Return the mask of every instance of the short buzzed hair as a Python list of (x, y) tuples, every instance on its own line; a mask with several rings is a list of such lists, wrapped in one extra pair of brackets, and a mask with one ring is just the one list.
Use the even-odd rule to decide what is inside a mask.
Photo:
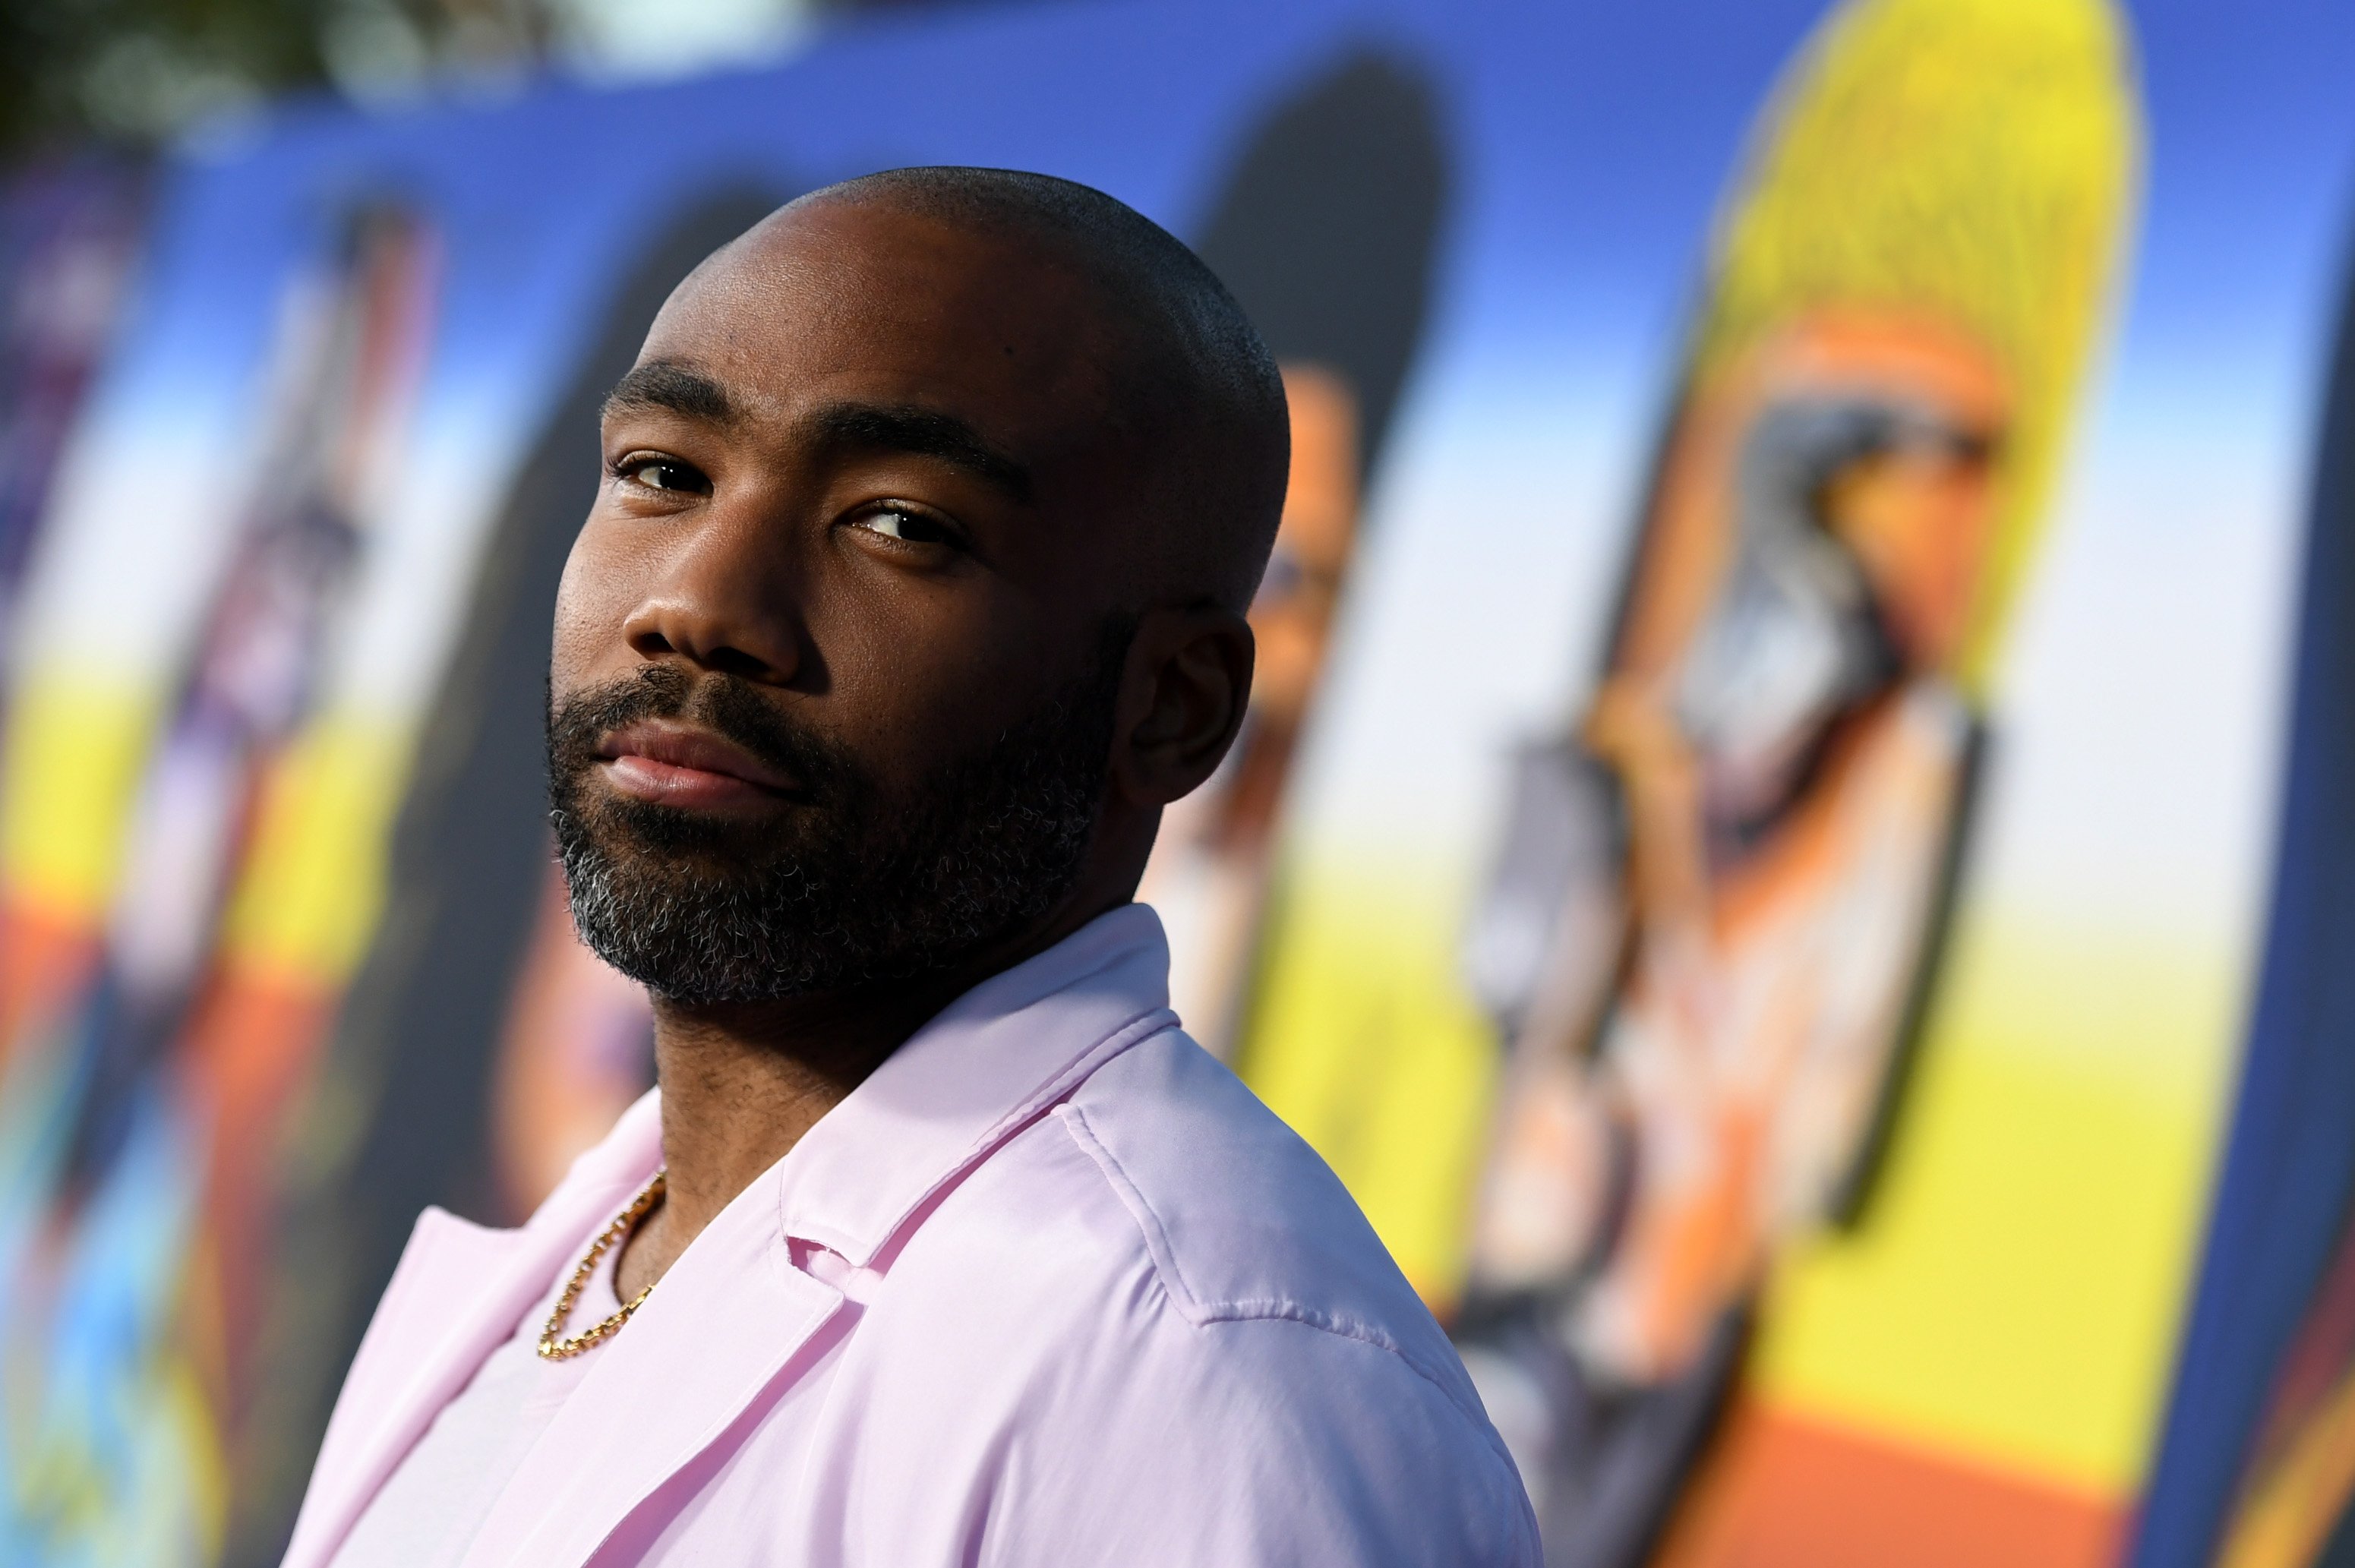
[(1147, 565), (1149, 591), (1178, 598), (1206, 598), (1240, 611), (1248, 607), (1264, 571), (1281, 517), (1289, 467), (1289, 419), (1282, 379), (1271, 352), (1224, 284), (1185, 243), (1122, 201), (1083, 184), (1035, 173), (984, 167), (914, 166), (885, 171), (818, 189), (791, 205), (827, 202), (880, 203), (947, 223), (1037, 245), (1073, 268), (1103, 293), (1132, 363), (1112, 368), (1156, 433), (1161, 460), (1145, 482), (1165, 488), (1164, 535)]

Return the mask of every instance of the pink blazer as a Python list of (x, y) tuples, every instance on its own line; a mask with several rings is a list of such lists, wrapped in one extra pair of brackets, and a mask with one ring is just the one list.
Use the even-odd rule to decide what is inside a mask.
[[(901, 1049), (697, 1238), (624, 1329), (607, 1342), (499, 1499), (464, 1560), (470, 1568), (629, 1564), (1325, 1563), (1537, 1566), (1536, 1529), (1519, 1480), (1453, 1350), (1327, 1167), (1178, 1028), (1167, 1008), (1167, 950), (1153, 912), (1132, 904), (965, 996)], [(518, 1231), (485, 1230), (434, 1209), (423, 1214), (346, 1380), (285, 1561), (286, 1568), (322, 1568), (417, 1437), (660, 1162), (657, 1102), (649, 1094)]]

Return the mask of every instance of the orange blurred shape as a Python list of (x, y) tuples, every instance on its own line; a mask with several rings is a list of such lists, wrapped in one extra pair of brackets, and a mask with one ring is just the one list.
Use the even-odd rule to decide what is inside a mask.
[(299, 1101), (332, 1027), (336, 997), (332, 986), (233, 960), (221, 965), (190, 1014), (183, 1051), (194, 1074), (185, 1092), (188, 1104), (204, 1122), (208, 1155), (202, 1231), (196, 1242), (218, 1297), (208, 1305), (221, 1339), (198, 1357), (216, 1379), (211, 1407), (237, 1427), (258, 1387), (256, 1368), (268, 1349), (259, 1339), (273, 1223), (290, 1111)]
[(68, 1002), (80, 992), (100, 955), (101, 928), (90, 920), (56, 913), (37, 901), (14, 897), (0, 906), (0, 1069), (5, 1069), (22, 1042), (57, 1020)]
[(1655, 1561), (1657, 1568), (2108, 1568), (2120, 1544), (2125, 1512), (2114, 1503), (2076, 1488), (1999, 1470), (1797, 1415), (1747, 1398), (1732, 1408), (1692, 1494)]

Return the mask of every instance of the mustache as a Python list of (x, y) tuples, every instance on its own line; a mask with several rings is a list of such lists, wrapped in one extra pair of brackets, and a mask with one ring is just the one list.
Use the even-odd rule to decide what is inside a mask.
[(698, 675), (667, 665), (647, 667), (634, 675), (575, 691), (558, 705), (552, 698), (547, 731), (549, 780), (560, 789), (599, 761), (599, 746), (616, 730), (648, 720), (672, 720), (696, 724), (739, 746), (760, 762), (792, 777), (814, 803), (839, 799), (859, 784), (862, 773), (844, 748), (783, 713), (741, 677), (721, 672)]

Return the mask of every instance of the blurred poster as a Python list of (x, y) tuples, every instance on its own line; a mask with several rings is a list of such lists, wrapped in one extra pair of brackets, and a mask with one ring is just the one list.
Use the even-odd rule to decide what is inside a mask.
[(1734, 1379), (1757, 1287), (1790, 1237), (1859, 1212), (1935, 972), (1989, 718), (1986, 680), (2038, 536), (2094, 329), (2107, 319), (2138, 127), (2115, 16), (2098, 2), (2015, 10), (1909, 0), (1859, 0), (1832, 13), (1780, 84), (1723, 213), (1598, 677), (1566, 732), (1525, 750), (1491, 887), (1475, 912), (1464, 959), (1508, 1046), (1496, 1142), (1476, 1221), (1460, 1342), (1492, 1403), (1529, 1413), (1508, 1430), (1557, 1559), (1603, 1568), (1646, 1556)]
[(1253, 614), (1262, 674), (1241, 742), (1216, 780), (1169, 814), (1148, 875), (1188, 1024), (1330, 1160), (1472, 1363), (1566, 1568), (2324, 1563), (2344, 1550), (2355, 1044), (2335, 910), (2349, 829), (2346, 370), (2331, 380), (2355, 194), (2354, 16), (2316, 5), (2243, 14), (2116, 0), (1775, 0), (1691, 9), (1389, 0), (941, 9), (837, 27), (792, 60), (683, 82), (278, 117), (127, 179), (0, 197), (0, 432), (13, 475), (0, 510), (0, 1563), (272, 1563), (338, 1377), (420, 1207), (512, 1222), (651, 1079), (646, 1000), (574, 940), (549, 856), (538, 772), (549, 601), (596, 479), (594, 413), (669, 288), (707, 251), (800, 190), (904, 162), (1036, 167), (1109, 188), (1197, 245), (1261, 324), (1283, 367), (1295, 425), (1291, 500)]
[(134, 266), (145, 207), (145, 182), (133, 166), (96, 157), (34, 166), (0, 186), (0, 468), (10, 479), (0, 497), (0, 658), (12, 642), (5, 631), (27, 568), (71, 425), (112, 338)]
[(57, 918), (40, 936), (42, 965), (7, 1001), (9, 1230), (0, 1324), (10, 1412), (8, 1541), (22, 1561), (130, 1560), (194, 1538), (207, 1511), (211, 1453), (234, 1446), (262, 1367), (260, 1312), (272, 1195), (265, 1140), (322, 1041), (332, 997), (250, 944), (249, 906), (300, 832), (299, 752), (315, 717), (322, 664), (345, 616), (405, 431), (432, 315), (436, 248), (426, 226), (398, 205), (367, 203), (337, 217), (284, 283), (259, 394), (259, 435), (220, 554), (128, 789), (115, 898), (92, 919)]
[(1292, 91), (1253, 128), (1195, 244), (1247, 310), (1281, 365), (1292, 416), (1292, 462), (1286, 504), (1271, 562), (1250, 614), (1258, 649), (1250, 711), (1234, 747), (1212, 782), (1167, 810), (1138, 898), (1159, 911), (1173, 947), (1172, 1002), (1205, 1048), (1231, 1060), (1248, 1006), (1275, 873), (1275, 831), (1298, 747), (1324, 679), (1337, 611), (1360, 544), (1363, 485), (1382, 452), (1397, 400), (1423, 333), (1450, 169), (1430, 85), (1396, 61), (1365, 53)]

